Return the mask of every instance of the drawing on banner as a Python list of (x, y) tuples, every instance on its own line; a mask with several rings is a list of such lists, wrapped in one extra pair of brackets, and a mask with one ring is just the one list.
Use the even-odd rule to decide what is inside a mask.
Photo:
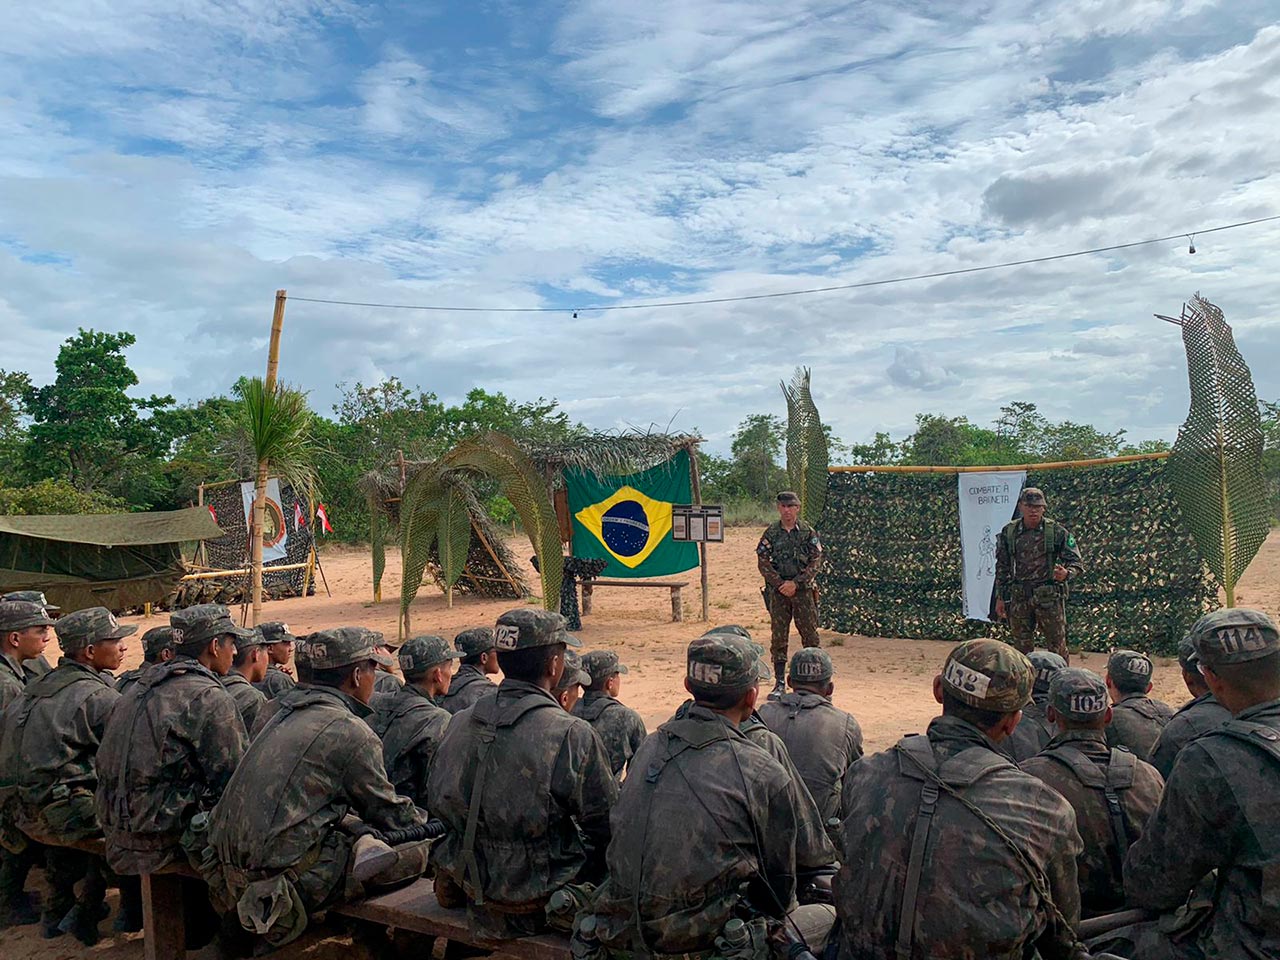
[[(278, 478), (267, 481), (267, 500), (264, 511), (263, 532), (263, 561), (268, 562), (286, 558), (288, 534), (283, 510), (281, 506), (281, 496)], [(252, 513), (257, 484), (251, 481), (240, 483), (244, 508), (246, 529), (252, 529)]]
[(958, 473), (959, 519), (960, 523), (964, 614), (967, 619), (990, 621), (995, 578), (995, 558), (998, 533), (1013, 516), (1026, 476), (1025, 471)]

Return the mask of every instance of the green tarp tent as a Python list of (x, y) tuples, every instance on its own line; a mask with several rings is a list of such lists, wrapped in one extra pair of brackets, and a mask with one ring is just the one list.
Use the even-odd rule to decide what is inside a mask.
[(223, 534), (205, 506), (175, 511), (100, 515), (0, 516), (0, 592), (27, 589), (43, 590), (49, 601), (62, 607), (64, 613), (93, 606), (105, 606), (117, 612), (165, 599), (185, 572), (180, 543), (219, 537)]

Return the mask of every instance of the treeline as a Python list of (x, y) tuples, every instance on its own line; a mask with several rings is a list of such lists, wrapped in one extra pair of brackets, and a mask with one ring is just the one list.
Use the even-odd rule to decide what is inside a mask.
[[(0, 370), (0, 514), (75, 513), (173, 509), (194, 503), (199, 482), (252, 476), (252, 457), (238, 445), (234, 425), (240, 384), (233, 384), (226, 394), (178, 405), (172, 396), (132, 397), (138, 381), (124, 354), (136, 342), (133, 334), (83, 330), (60, 346), (53, 383), (37, 387), (26, 372)], [(339, 384), (339, 400), (328, 415), (315, 415), (316, 471), (337, 540), (367, 539), (370, 517), (356, 483), (365, 472), (388, 464), (400, 449), (409, 460), (432, 460), (466, 437), (496, 429), (528, 442), (562, 441), (588, 433), (551, 399), (520, 401), (476, 387), (456, 406), (394, 378), (374, 386)], [(828, 433), (832, 464), (992, 465), (1086, 459), (1167, 449), (1164, 441), (1126, 442), (1124, 429), (1110, 434), (1087, 424), (1046, 419), (1032, 403), (1015, 402), (1003, 408), (995, 421), (986, 427), (963, 418), (919, 413), (914, 432), (899, 440), (881, 432), (868, 444), (847, 444)], [(747, 416), (734, 432), (727, 457), (702, 452), (700, 462), (705, 501), (727, 503), (731, 519), (767, 518), (775, 491), (786, 486), (784, 419), (763, 413)], [(1260, 404), (1266, 443), (1266, 467), (1274, 509), (1280, 515), (1280, 402)], [(499, 521), (515, 520), (513, 511), (494, 491), (487, 491), (489, 508)]]

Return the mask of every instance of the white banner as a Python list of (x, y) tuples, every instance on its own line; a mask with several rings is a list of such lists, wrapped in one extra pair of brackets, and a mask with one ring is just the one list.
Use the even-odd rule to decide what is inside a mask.
[(989, 622), (992, 596), (995, 580), (996, 546), (1004, 526), (1012, 517), (1026, 477), (1025, 471), (958, 473), (959, 516), (962, 556), (962, 578), (965, 618)]
[[(287, 555), (287, 528), (281, 504), (281, 496), (278, 479), (268, 479), (267, 492), (267, 501), (264, 513), (263, 562), (284, 559)], [(241, 487), (244, 508), (246, 530), (252, 531), (252, 511), (256, 488), (255, 482), (242, 482)]]

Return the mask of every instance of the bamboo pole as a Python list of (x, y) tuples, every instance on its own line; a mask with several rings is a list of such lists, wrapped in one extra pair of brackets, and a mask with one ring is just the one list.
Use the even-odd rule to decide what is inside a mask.
[[(190, 581), (210, 579), (240, 577), (253, 572), (251, 567), (234, 569), (201, 571), (197, 573), (187, 574), (180, 578), (183, 581)], [(305, 569), (307, 565), (304, 561), (299, 563), (279, 565), (266, 568), (267, 572), (279, 572)]]
[[(260, 621), (261, 613), (263, 581), (263, 533), (269, 464), (265, 459), (259, 462), (253, 509), (251, 552), (252, 579), (251, 584), (252, 606), (252, 625), (257, 626)], [(280, 343), (286, 300), (286, 290), (280, 289), (276, 293), (270, 338), (265, 384), (265, 391), (268, 396), (273, 395), (277, 381)]]
[[(700, 563), (701, 598), (701, 614), (704, 622), (709, 620), (708, 572), (706, 541), (699, 541)], [(690, 475), (692, 496), (696, 505), (701, 505), (700, 477), (697, 452), (696, 448), (690, 450)], [(677, 591), (673, 591), (673, 606), (676, 602)]]
[(942, 473), (958, 473), (1047, 470), (1111, 465), (1124, 463), (1168, 459), (1169, 451), (1144, 454), (1137, 454), (1106, 458), (1011, 465), (924, 466), (892, 465), (852, 465), (828, 467), (829, 473)]

